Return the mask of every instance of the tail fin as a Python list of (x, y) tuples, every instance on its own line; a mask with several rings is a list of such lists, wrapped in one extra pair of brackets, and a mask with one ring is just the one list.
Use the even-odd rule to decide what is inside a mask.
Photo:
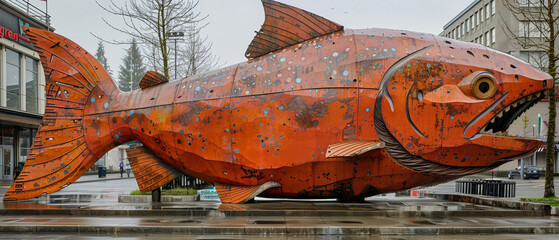
[[(86, 140), (87, 130), (84, 124), (87, 105), (89, 101), (94, 102), (93, 92), (103, 91), (99, 88), (114, 92), (117, 88), (110, 76), (93, 56), (72, 41), (55, 33), (33, 28), (25, 28), (25, 33), (33, 43), (36, 50), (40, 55), (46, 78), (46, 107), (44, 117), (27, 158), (26, 163), (21, 173), (4, 197), (4, 201), (27, 199), (58, 191), (76, 180), (92, 166), (105, 152), (114, 146), (94, 146)], [(114, 145), (113, 141), (104, 145)]]

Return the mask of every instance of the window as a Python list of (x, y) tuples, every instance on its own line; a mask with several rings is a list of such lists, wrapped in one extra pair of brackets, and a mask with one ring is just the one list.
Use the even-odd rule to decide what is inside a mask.
[(8, 109), (9, 108), (21, 110), (21, 101), (20, 97), (21, 93), (21, 85), (20, 87), (21, 79), (20, 69), (21, 63), (20, 65), (21, 59), (19, 53), (11, 50), (6, 48), (6, 99)]
[(540, 68), (541, 69), (546, 69), (548, 66), (548, 57), (546, 52), (544, 51), (520, 51), (519, 58), (531, 64), (536, 67)]
[(541, 4), (540, 0), (516, 0), (520, 7), (530, 7), (541, 6)]
[(470, 28), (469, 30), (468, 24), (468, 20), (467, 18), (464, 24), (466, 32), (469, 32)]
[(491, 44), (489, 37), (489, 32), (485, 32), (485, 44), (486, 46), (490, 46), (490, 42)]
[(496, 11), (495, 6), (495, 1), (493, 0), (490, 1), (491, 7), (491, 15), (495, 15)]
[(478, 26), (479, 24), (479, 13), (476, 11), (474, 15), (475, 15), (474, 22), (475, 20), (475, 25)]
[(462, 22), (460, 25), (460, 32), (461, 36), (465, 35), (464, 26), (464, 25)]
[(491, 43), (495, 43), (496, 41), (496, 37), (495, 28), (493, 28), (490, 30), (491, 34)]
[(26, 111), (36, 113), (38, 112), (38, 61), (33, 59), (29, 57), (26, 57), (26, 86), (25, 84), (26, 92)]
[(470, 25), (471, 29), (474, 29), (475, 25), (474, 27), (473, 21), (474, 23), (473, 18), (474, 18), (473, 15), (471, 16), (470, 17), (469, 22), (470, 20)]
[(483, 17), (483, 6), (479, 11), (479, 19), (480, 25), (482, 23), (484, 18)]
[(490, 6), (491, 5), (487, 4), (485, 6), (485, 18), (488, 19), (489, 19), (490, 15)]
[(23, 167), (24, 164), (26, 160), (26, 158), (32, 145), (33, 140), (36, 134), (36, 130), (34, 129), (28, 129), (24, 128), (20, 130), (20, 143), (19, 141), (20, 152), (19, 167)]
[(482, 35), (478, 38), (480, 38), (480, 40), (479, 44), (482, 44), (483, 46), (484, 42), (483, 39), (484, 41), (484, 36)]
[(519, 36), (522, 37), (541, 37), (545, 36), (541, 33), (543, 32), (545, 33), (549, 32), (547, 25), (543, 22), (536, 22), (523, 21), (519, 22)]

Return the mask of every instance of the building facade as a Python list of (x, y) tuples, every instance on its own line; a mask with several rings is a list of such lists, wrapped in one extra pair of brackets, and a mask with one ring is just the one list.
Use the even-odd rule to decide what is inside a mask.
[(22, 26), (29, 26), (49, 30), (50, 28), (46, 20), (48, 16), (42, 11), (25, 1), (13, 0), (0, 0), (0, 181), (11, 181), (21, 170), (31, 146), (34, 137), (41, 121), (45, 106), (45, 81), (39, 55), (35, 51), (31, 43), (22, 30)]
[[(540, 0), (474, 0), (472, 3), (445, 25), (440, 35), (450, 38), (463, 41), (477, 43), (485, 46), (511, 55), (521, 59), (545, 71), (548, 63), (547, 53), (543, 50), (528, 46), (527, 41), (540, 41), (543, 36), (539, 30), (538, 22), (529, 21), (515, 16), (507, 4), (512, 4), (515, 8), (525, 11), (536, 11), (541, 7)], [(545, 100), (530, 108), (509, 127), (508, 135), (526, 136), (546, 139), (548, 112), (548, 104)], [(545, 151), (542, 146), (533, 156), (524, 159), (525, 165), (533, 165), (545, 170)], [(501, 166), (498, 170), (506, 171), (514, 168), (519, 165), (519, 161)], [(557, 155), (555, 165), (555, 173), (559, 172), (559, 167), (557, 163)], [(559, 135), (556, 131), (556, 142), (559, 142)], [(559, 51), (558, 45), (555, 51)]]

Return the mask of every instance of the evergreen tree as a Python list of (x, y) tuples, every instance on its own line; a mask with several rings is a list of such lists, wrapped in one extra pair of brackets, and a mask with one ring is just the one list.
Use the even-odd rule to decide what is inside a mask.
[(129, 91), (139, 89), (139, 82), (145, 74), (146, 71), (143, 62), (139, 47), (135, 39), (132, 39), (131, 47), (127, 50), (127, 54), (122, 59), (123, 63), (120, 65), (119, 70), (118, 76), (119, 84), (118, 82), (119, 88), (123, 91)]
[(112, 72), (108, 64), (107, 58), (105, 57), (105, 53), (104, 46), (102, 41), (99, 41), (98, 43), (98, 47), (94, 56), (96, 56), (95, 57), (110, 75), (112, 75)]

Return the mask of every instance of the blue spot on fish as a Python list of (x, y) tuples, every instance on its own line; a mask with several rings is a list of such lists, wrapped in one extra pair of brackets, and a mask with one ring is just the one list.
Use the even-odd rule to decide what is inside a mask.
[(178, 133), (182, 135), (184, 133), (183, 129), (180, 129)]
[(396, 51), (396, 48), (391, 48), (391, 51)]
[(130, 110), (129, 114), (131, 115), (135, 112), (133, 110)]
[(301, 83), (302, 82), (301, 78), (296, 78), (295, 82), (297, 83)]
[(280, 62), (285, 62), (286, 60), (285, 56), (284, 58), (283, 56), (281, 59), (280, 57)]
[(349, 74), (349, 72), (347, 70), (343, 72), (343, 76), (348, 76)]
[(265, 114), (267, 115), (268, 114), (268, 110), (265, 110), (264, 113)]
[(334, 52), (332, 55), (333, 57), (337, 57), (339, 55), (338, 52)]
[(92, 104), (93, 103), (95, 102), (95, 98), (93, 96), (91, 99)]
[(263, 69), (263, 68), (259, 66), (258, 68), (257, 66), (257, 71), (261, 72)]
[(108, 108), (109, 106), (108, 102), (107, 104), (106, 102), (104, 105), (104, 108)]
[(200, 89), (200, 86), (196, 86), (195, 89), (196, 92), (200, 91), (201, 87)]
[(431, 64), (428, 64), (426, 65), (428, 69), (429, 68), (431, 67)]
[(117, 138), (118, 140), (119, 136), (118, 134), (117, 134), (115, 134), (115, 138)]
[(366, 108), (366, 112), (369, 112), (370, 110), (370, 108)]
[(451, 119), (454, 119), (456, 117), (452, 116), (451, 115)]

